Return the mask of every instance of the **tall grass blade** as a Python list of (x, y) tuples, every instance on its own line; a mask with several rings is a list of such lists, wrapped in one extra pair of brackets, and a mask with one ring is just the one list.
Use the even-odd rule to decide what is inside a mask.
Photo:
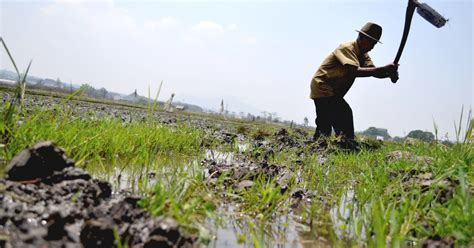
[(467, 143), (471, 141), (472, 139), (473, 132), (474, 126), (474, 119), (472, 117), (472, 109), (470, 109), (469, 112), (467, 120), (466, 130), (464, 139), (464, 143)]
[(159, 88), (156, 95), (154, 104), (153, 108), (153, 112), (156, 111), (156, 110), (158, 106), (158, 98), (160, 94), (163, 82), (163, 79), (160, 84)]
[(461, 135), (462, 124), (464, 109), (464, 105), (462, 105), (461, 113), (459, 122), (458, 127), (455, 122), (455, 124), (456, 140), (459, 144)]
[(17, 73), (18, 77), (19, 78), (20, 78), (20, 74), (15, 62), (7, 46), (2, 37), (0, 37), (0, 39), (10, 59)]
[(151, 92), (150, 85), (148, 85), (148, 96), (147, 109), (149, 113), (148, 113), (150, 116), (151, 108)]
[(20, 108), (20, 109), (22, 108), (24, 96), (26, 88), (26, 79), (30, 69), (32, 62), (32, 60), (31, 59), (26, 70), (18, 84), (19, 89), (17, 89), (17, 96)]
[(433, 117), (433, 123), (435, 135), (435, 141), (438, 141), (438, 130), (439, 132), (438, 126), (435, 120), (434, 119)]

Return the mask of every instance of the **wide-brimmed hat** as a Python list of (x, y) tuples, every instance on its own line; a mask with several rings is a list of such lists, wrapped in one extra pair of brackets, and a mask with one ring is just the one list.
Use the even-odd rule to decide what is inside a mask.
[(367, 22), (361, 29), (362, 30), (355, 30), (360, 33), (380, 43), (383, 43), (379, 41), (382, 33), (382, 27), (376, 24), (371, 22)]

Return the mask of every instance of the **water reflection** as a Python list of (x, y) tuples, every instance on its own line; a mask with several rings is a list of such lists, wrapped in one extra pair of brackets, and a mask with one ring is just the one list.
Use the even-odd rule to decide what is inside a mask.
[(202, 172), (197, 157), (177, 156), (160, 156), (150, 165), (136, 165), (130, 164), (110, 166), (94, 166), (90, 165), (86, 167), (87, 171), (95, 178), (108, 181), (112, 186), (113, 192), (123, 192), (127, 193), (140, 194), (147, 190), (152, 189), (157, 182), (160, 182), (164, 184), (170, 184), (170, 182), (178, 177), (188, 177)]
[[(296, 248), (317, 247), (331, 247), (331, 243), (319, 235), (317, 231), (312, 230), (300, 220), (292, 213), (280, 215), (268, 221), (259, 221), (255, 218), (239, 213), (237, 207), (231, 203), (220, 205), (216, 213), (217, 219), (210, 219), (206, 220), (206, 226), (210, 231), (212, 238), (207, 247), (253, 247), (257, 246), (264, 247)], [(172, 185), (175, 180), (186, 178), (192, 178), (199, 173), (203, 174), (203, 168), (199, 165), (203, 158), (216, 160), (216, 162), (231, 164), (237, 157), (239, 153), (211, 151), (207, 150), (203, 156), (187, 157), (159, 157), (152, 166), (125, 165), (110, 167), (90, 167), (89, 172), (96, 178), (109, 181), (113, 186), (113, 192), (126, 192), (140, 195), (147, 189), (151, 189), (158, 181), (164, 185)], [(238, 149), (243, 150), (247, 148), (243, 146)], [(333, 224), (337, 226), (338, 222)]]
[(230, 164), (235, 161), (239, 159), (239, 156), (248, 149), (249, 145), (247, 144), (242, 143), (238, 143), (237, 146), (237, 152), (226, 152), (215, 150), (209, 149), (211, 150), (206, 150), (205, 157), (206, 159), (210, 159), (216, 161), (216, 163), (226, 164)]
[[(264, 247), (278, 247), (282, 248), (299, 247), (305, 247), (301, 242), (301, 234), (306, 228), (293, 219), (293, 215), (282, 215), (270, 221), (259, 221), (247, 216), (241, 216), (237, 213), (229, 212), (224, 212), (222, 213), (219, 221), (214, 221), (214, 226), (213, 235), (215, 239), (211, 241), (208, 247), (253, 247), (257, 246)], [(222, 212), (223, 208), (218, 211)]]
[(351, 188), (344, 193), (341, 198), (338, 205), (334, 206), (330, 211), (331, 220), (334, 228), (333, 228), (338, 239), (343, 240), (350, 240), (355, 238), (355, 235), (353, 231), (354, 227), (348, 222), (352, 214), (358, 210), (355, 207), (355, 191)]

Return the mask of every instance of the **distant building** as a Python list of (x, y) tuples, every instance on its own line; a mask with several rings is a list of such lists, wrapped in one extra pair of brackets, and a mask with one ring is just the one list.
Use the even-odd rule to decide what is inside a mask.
[(0, 79), (0, 84), (7, 84), (12, 85), (16, 84), (16, 82), (12, 80), (2, 79)]

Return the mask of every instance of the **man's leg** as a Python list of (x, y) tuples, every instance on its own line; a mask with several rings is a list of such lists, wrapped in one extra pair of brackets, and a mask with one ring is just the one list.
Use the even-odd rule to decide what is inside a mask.
[(346, 139), (350, 140), (354, 140), (354, 130), (353, 117), (352, 110), (348, 103), (342, 98), (338, 98), (340, 99), (337, 99), (334, 105), (335, 111), (337, 113), (335, 117), (334, 126), (334, 130), (335, 128), (336, 135), (341, 135)]
[(331, 111), (334, 111), (333, 110), (330, 103), (331, 101), (330, 97), (328, 97), (324, 98), (314, 99), (315, 106), (316, 112), (316, 117), (315, 121), (316, 125), (316, 130), (314, 136), (314, 140), (317, 140), (321, 138), (330, 136), (331, 134), (332, 128), (332, 124)]

